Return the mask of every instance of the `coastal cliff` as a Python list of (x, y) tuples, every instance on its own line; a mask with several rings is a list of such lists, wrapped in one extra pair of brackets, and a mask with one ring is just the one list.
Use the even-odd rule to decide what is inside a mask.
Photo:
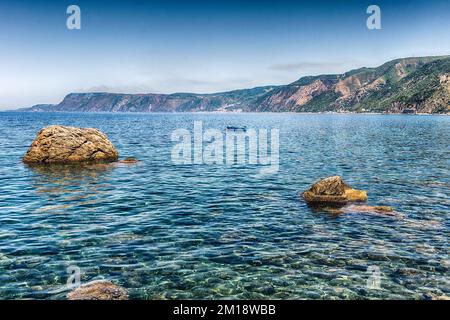
[(73, 93), (67, 95), (60, 104), (52, 105), (39, 104), (29, 108), (18, 109), (22, 111), (75, 112), (224, 112), (232, 111), (236, 112), (371, 112), (394, 113), (450, 113), (450, 55), (439, 57), (428, 57), (406, 58), (390, 61), (376, 68), (361, 68), (341, 74), (303, 77), (289, 85), (259, 87), (212, 94), (177, 93), (169, 94)]

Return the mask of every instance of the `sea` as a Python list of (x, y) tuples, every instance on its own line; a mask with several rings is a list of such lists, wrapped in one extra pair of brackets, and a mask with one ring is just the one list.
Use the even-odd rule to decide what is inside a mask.
[[(450, 233), (450, 117), (437, 115), (314, 114), (288, 113), (179, 113), (175, 114), (55, 113), (1, 112), (0, 117), (0, 298), (5, 299), (63, 299), (73, 287), (93, 280), (106, 279), (124, 287), (132, 299), (425, 299), (450, 294), (450, 262), (448, 241)], [(120, 158), (134, 157), (139, 160), (137, 164), (29, 166), (22, 163), (22, 158), (40, 129), (49, 125), (59, 125), (96, 128), (105, 133), (120, 153)], [(209, 129), (222, 133), (225, 141), (228, 127), (276, 134), (277, 145), (269, 148), (275, 154), (278, 165), (272, 170), (261, 170), (268, 166), (261, 163), (237, 163), (194, 161), (181, 163), (174, 160), (174, 148), (181, 142), (173, 138), (180, 132), (194, 140), (194, 125), (201, 123), (203, 133)], [(390, 206), (398, 214), (391, 216), (361, 212), (335, 213), (308, 206), (300, 195), (315, 181), (334, 175), (340, 175), (348, 185), (368, 192), (368, 205)], [(202, 151), (209, 145), (203, 140)]]

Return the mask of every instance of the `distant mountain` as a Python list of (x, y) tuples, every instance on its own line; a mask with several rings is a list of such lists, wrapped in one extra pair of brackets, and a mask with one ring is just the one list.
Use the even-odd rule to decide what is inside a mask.
[(276, 112), (375, 112), (398, 113), (406, 112), (435, 113), (450, 113), (450, 56), (436, 57), (404, 58), (391, 61), (376, 68), (363, 68), (336, 75), (324, 75), (303, 77), (289, 85), (259, 87), (212, 94), (177, 93), (173, 94), (128, 94), (106, 93), (70, 93), (58, 105), (37, 105), (30, 108), (19, 109), (22, 111), (87, 112), (188, 112), (211, 111)]
[(268, 86), (249, 89), (238, 90), (221, 93), (209, 94), (178, 93), (170, 94), (130, 94), (108, 93), (74, 93), (68, 94), (58, 105), (37, 105), (30, 108), (18, 109), (21, 111), (51, 111), (74, 112), (184, 112), (207, 111), (238, 111), (249, 110), (255, 104), (257, 99), (273, 90), (276, 86)]
[(310, 112), (333, 111), (343, 112), (347, 111), (364, 112), (386, 112), (395, 113), (407, 111), (429, 113), (443, 113), (450, 112), (450, 57), (441, 57), (407, 58), (390, 61), (377, 68), (362, 68), (339, 75), (323, 75), (312, 77), (304, 77), (293, 83), (276, 89), (269, 94), (258, 99), (257, 104), (257, 111), (301, 111)]

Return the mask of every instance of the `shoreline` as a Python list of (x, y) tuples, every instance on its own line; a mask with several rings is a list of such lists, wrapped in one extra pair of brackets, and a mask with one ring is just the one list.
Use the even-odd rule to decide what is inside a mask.
[(450, 112), (448, 113), (403, 113), (381, 112), (356, 112), (352, 111), (340, 112), (333, 111), (319, 112), (294, 112), (290, 111), (276, 112), (268, 112), (264, 111), (260, 112), (253, 112), (231, 111), (226, 112), (220, 111), (200, 111), (178, 112), (119, 112), (97, 111), (22, 111), (19, 109), (15, 110), (0, 110), (0, 113), (21, 113), (26, 114), (30, 113), (49, 114), (53, 113), (58, 114), (220, 114), (225, 115), (248, 114), (292, 114), (315, 115), (393, 115), (416, 116), (450, 116)]

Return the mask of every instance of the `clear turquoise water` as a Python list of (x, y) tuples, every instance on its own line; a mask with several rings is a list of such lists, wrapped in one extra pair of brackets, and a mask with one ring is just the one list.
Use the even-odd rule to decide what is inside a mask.
[[(420, 299), (450, 293), (448, 238), (450, 209), (450, 117), (440, 116), (329, 115), (291, 114), (91, 114), (0, 113), (0, 298), (60, 299), (65, 297), (66, 267), (75, 265), (82, 269), (82, 281), (103, 278), (113, 280), (128, 289), (133, 299), (175, 299), (179, 298), (216, 299), (306, 299), (395, 298)], [(170, 134), (176, 128), (192, 129), (194, 120), (202, 120), (205, 127), (222, 128), (228, 125), (280, 129), (280, 170), (276, 175), (258, 176), (260, 167), (244, 165), (174, 165), (170, 160), (172, 145)], [(141, 160), (140, 165), (90, 169), (60, 168), (32, 169), (22, 164), (21, 159), (40, 128), (50, 124), (95, 127), (106, 133), (119, 150), (122, 157), (133, 156)], [(404, 219), (358, 214), (333, 216), (323, 212), (313, 212), (297, 195), (319, 178), (340, 174), (348, 183), (369, 193), (369, 204), (388, 205), (405, 215)], [(371, 290), (366, 286), (369, 266), (378, 266), (381, 272), (381, 290)]]

